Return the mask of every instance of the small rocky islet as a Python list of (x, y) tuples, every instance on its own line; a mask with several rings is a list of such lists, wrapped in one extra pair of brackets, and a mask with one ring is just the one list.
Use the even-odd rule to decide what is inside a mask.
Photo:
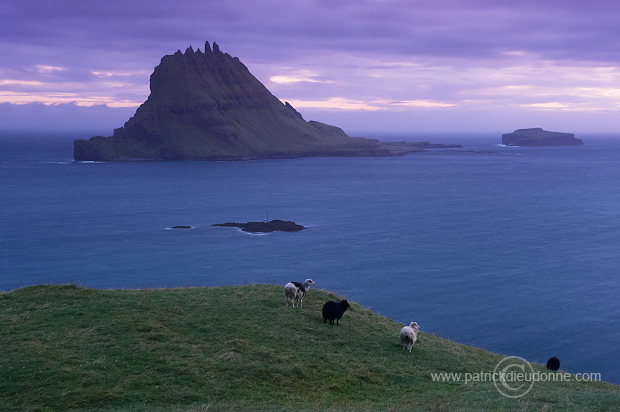
[(277, 231), (288, 232), (295, 232), (303, 230), (307, 228), (292, 221), (285, 221), (275, 219), (277, 220), (272, 220), (260, 222), (253, 222), (241, 223), (233, 222), (214, 224), (211, 226), (226, 227), (233, 227), (240, 228), (242, 231), (250, 233), (268, 233)]
[(539, 127), (535, 128), (518, 129), (511, 133), (502, 134), (502, 144), (506, 146), (580, 146), (584, 144), (582, 140), (577, 138), (571, 133), (567, 133), (547, 131)]

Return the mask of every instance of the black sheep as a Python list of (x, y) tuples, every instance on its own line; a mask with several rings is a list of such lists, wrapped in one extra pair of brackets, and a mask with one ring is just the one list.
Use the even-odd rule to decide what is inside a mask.
[(555, 357), (550, 357), (546, 364), (546, 368), (549, 370), (557, 371), (560, 367), (560, 362), (559, 358)]
[(322, 311), (322, 315), (324, 319), (324, 323), (328, 320), (330, 321), (330, 325), (333, 325), (335, 320), (337, 325), (339, 324), (338, 321), (344, 313), (350, 306), (350, 305), (346, 299), (339, 302), (327, 301), (323, 306)]

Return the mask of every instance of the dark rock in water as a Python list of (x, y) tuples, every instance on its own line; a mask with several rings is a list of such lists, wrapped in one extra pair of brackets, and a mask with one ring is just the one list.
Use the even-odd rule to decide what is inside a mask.
[(444, 149), (459, 148), (463, 148), (463, 145), (453, 144), (434, 144), (427, 142), (382, 142), (383, 146), (392, 150), (398, 155), (398, 151), (408, 150), (408, 152), (423, 151), (426, 149)]
[(574, 137), (575, 134), (546, 131), (541, 128), (531, 128), (527, 129), (517, 129), (512, 133), (502, 134), (502, 144), (509, 146), (578, 146), (583, 145), (583, 141)]
[(549, 370), (557, 371), (560, 367), (560, 359), (554, 356), (549, 359), (546, 364), (546, 368)]
[(313, 121), (308, 122), (288, 103), (283, 103), (255, 78), (239, 59), (221, 51), (215, 42), (212, 48), (207, 41), (204, 52), (190, 47), (183, 53), (179, 50), (172, 55), (165, 55), (150, 77), (150, 95), (123, 127), (115, 129), (112, 137), (95, 136), (88, 140), (75, 140), (74, 145), (74, 159), (80, 161), (162, 160), (240, 160), (266, 158), (291, 158), (309, 156), (388, 156), (422, 150), (416, 146), (397, 148), (385, 147), (379, 140), (349, 137), (340, 128)]
[(191, 229), (192, 227), (193, 226), (183, 225), (176, 225), (178, 226), (173, 226), (169, 228), (171, 229), (175, 229), (173, 230), (180, 229)]
[(232, 227), (237, 227), (246, 232), (253, 233), (265, 233), (277, 231), (293, 232), (302, 230), (307, 228), (292, 221), (272, 220), (271, 221), (261, 222), (235, 223), (237, 222), (214, 224), (211, 226)]

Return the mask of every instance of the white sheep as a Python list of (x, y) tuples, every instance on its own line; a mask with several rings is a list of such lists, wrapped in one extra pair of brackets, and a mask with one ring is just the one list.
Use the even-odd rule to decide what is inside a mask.
[(298, 289), (295, 285), (294, 283), (290, 282), (285, 285), (285, 304), (287, 307), (290, 299), (291, 302), (293, 307), (295, 307), (295, 302), (297, 294)]
[(416, 322), (412, 322), (409, 326), (404, 326), (400, 331), (400, 339), (402, 346), (403, 350), (407, 348), (409, 352), (411, 352), (413, 344), (417, 341), (417, 334), (420, 330), (419, 326)]
[(316, 283), (310, 279), (306, 279), (303, 284), (298, 282), (290, 282), (285, 285), (285, 303), (287, 307), (290, 300), (293, 307), (295, 307), (295, 303), (297, 300), (297, 307), (303, 306), (303, 299), (307, 292), (311, 285), (312, 287)]

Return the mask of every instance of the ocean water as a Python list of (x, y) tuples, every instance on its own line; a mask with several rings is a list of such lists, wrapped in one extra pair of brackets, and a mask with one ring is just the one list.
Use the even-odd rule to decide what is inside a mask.
[[(418, 322), (423, 331), (507, 355), (519, 356), (543, 364), (551, 355), (560, 357), (563, 371), (601, 374), (605, 381), (620, 383), (620, 305), (618, 297), (620, 282), (620, 138), (580, 135), (587, 145), (580, 147), (515, 148), (498, 146), (499, 136), (471, 136), (438, 137), (432, 141), (464, 144), (461, 150), (436, 150), (395, 158), (318, 158), (232, 162), (179, 162), (73, 163), (71, 141), (47, 136), (5, 136), (0, 139), (0, 288), (5, 292), (29, 285), (74, 283), (85, 287), (110, 289), (209, 286), (260, 283), (281, 284), (311, 277), (320, 288), (330, 290), (401, 323)], [(231, 228), (211, 227), (214, 223), (264, 220), (268, 212), (270, 219), (293, 220), (310, 228), (301, 232), (252, 235)], [(190, 230), (170, 230), (174, 225), (191, 225)]]

